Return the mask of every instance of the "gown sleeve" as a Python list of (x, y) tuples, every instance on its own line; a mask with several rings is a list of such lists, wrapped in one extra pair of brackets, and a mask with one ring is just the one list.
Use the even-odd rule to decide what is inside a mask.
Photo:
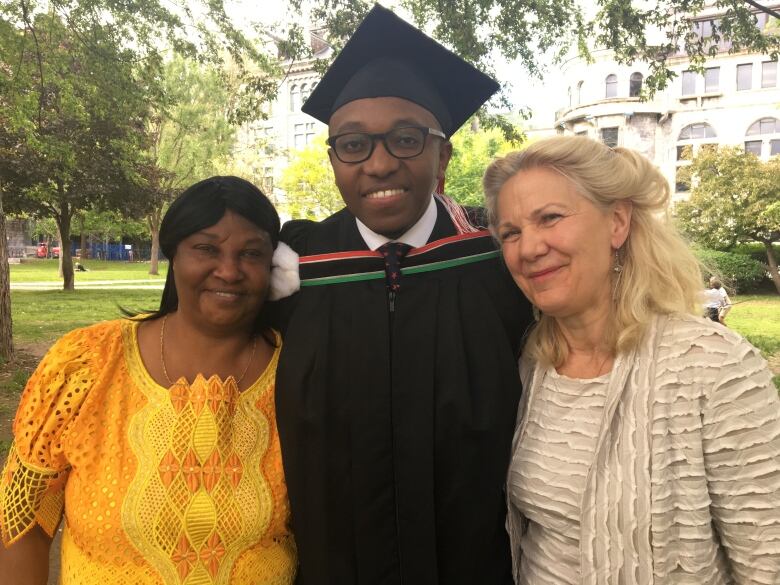
[(54, 535), (61, 518), (64, 504), (63, 492), (70, 467), (63, 449), (63, 438), (71, 427), (95, 378), (92, 356), (103, 346), (94, 328), (71, 331), (52, 346), (30, 378), (23, 392), (14, 422), (14, 439), (0, 481), (0, 534), (3, 544), (8, 547), (18, 540), (37, 524), (50, 536)]

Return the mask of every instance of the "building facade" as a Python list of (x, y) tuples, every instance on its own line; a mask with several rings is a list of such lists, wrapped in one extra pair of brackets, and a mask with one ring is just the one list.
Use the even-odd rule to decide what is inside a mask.
[[(656, 163), (667, 178), (676, 199), (685, 198), (690, 187), (681, 168), (687, 165), (699, 149), (708, 144), (739, 145), (765, 159), (780, 153), (780, 86), (778, 82), (778, 63), (761, 54), (742, 52), (728, 54), (729, 44), (722, 41), (717, 44), (718, 54), (706, 61), (704, 74), (691, 71), (687, 55), (679, 54), (669, 59), (669, 66), (677, 75), (666, 88), (645, 102), (640, 96), (649, 68), (644, 64), (622, 65), (616, 62), (611, 51), (597, 50), (592, 52), (593, 62), (587, 63), (579, 58), (569, 59), (562, 69), (568, 87), (565, 106), (556, 113), (555, 124), (558, 133), (586, 135), (603, 141), (610, 146), (622, 146), (638, 150)], [(696, 21), (696, 32), (705, 39), (712, 36), (712, 23), (718, 21), (717, 13), (710, 8)], [(764, 30), (776, 25), (765, 13), (758, 13), (758, 27)]]

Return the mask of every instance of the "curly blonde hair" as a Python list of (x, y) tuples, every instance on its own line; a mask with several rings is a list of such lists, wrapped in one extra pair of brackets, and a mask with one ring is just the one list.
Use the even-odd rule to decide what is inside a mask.
[[(534, 143), (521, 151), (513, 152), (494, 161), (488, 168), (483, 179), (486, 207), (491, 228), (495, 234), (498, 196), (504, 184), (520, 171), (536, 168), (544, 168), (556, 171), (573, 183), (579, 193), (602, 210), (607, 210), (617, 201), (628, 201), (633, 205), (629, 233), (621, 251), (622, 275), (613, 283), (615, 298), (606, 331), (607, 348), (615, 355), (636, 348), (655, 314), (686, 313), (699, 314), (702, 277), (699, 263), (686, 243), (671, 224), (668, 212), (670, 192), (666, 179), (652, 163), (635, 151), (624, 148), (609, 148), (602, 143), (588, 138), (575, 136), (559, 136)], [(526, 346), (531, 357), (545, 364), (561, 366), (568, 356), (568, 346), (554, 318), (542, 315), (537, 325), (529, 335)]]

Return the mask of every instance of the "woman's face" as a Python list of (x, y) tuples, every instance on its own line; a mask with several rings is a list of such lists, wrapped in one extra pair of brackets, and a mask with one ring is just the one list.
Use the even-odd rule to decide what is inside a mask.
[(558, 318), (582, 317), (593, 311), (603, 310), (610, 302), (612, 281), (611, 277), (615, 250), (621, 246), (627, 237), (630, 220), (630, 203), (617, 202), (611, 210), (602, 211), (580, 194), (569, 180), (553, 170), (544, 168), (533, 168), (519, 172), (504, 184), (499, 193), (497, 205), (497, 231), (505, 261), (515, 281), (531, 302), (545, 314)]
[(240, 215), (228, 210), (219, 222), (187, 237), (178, 244), (173, 261), (174, 275), (179, 302), (179, 313), (197, 324), (221, 332), (251, 327), (260, 311), (267, 295), (270, 281), (270, 270), (273, 251), (269, 234)]

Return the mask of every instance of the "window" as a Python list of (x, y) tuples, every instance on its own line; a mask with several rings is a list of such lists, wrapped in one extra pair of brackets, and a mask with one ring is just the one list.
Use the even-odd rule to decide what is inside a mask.
[(759, 135), (780, 133), (780, 119), (768, 117), (759, 120), (750, 126), (746, 134), (749, 136), (754, 135)]
[(683, 71), (682, 76), (682, 96), (694, 95), (696, 92), (696, 76), (695, 72), (691, 71)]
[(748, 90), (752, 89), (752, 72), (753, 64), (741, 64), (737, 66), (737, 90), (740, 91)]
[(575, 132), (575, 135), (578, 136), (588, 136), (588, 131), (586, 130), (581, 130), (583, 131), (579, 131)]
[(569, 107), (572, 107), (572, 90), (571, 85), (568, 89), (568, 103)]
[(630, 84), (629, 97), (639, 97), (641, 92), (643, 79), (643, 74), (636, 72), (631, 75), (630, 80)]
[(577, 105), (580, 105), (582, 102), (582, 87), (584, 82), (583, 81), (579, 81), (577, 85), (576, 102)]
[(303, 148), (306, 144), (305, 139), (304, 124), (295, 124), (294, 129), (294, 148), (299, 149)]
[(605, 97), (608, 98), (617, 97), (617, 77), (615, 74), (611, 74), (606, 77), (605, 84)]
[(305, 139), (306, 146), (312, 143), (315, 133), (315, 123), (306, 123), (305, 129), (306, 134)]
[(690, 174), (689, 167), (678, 167), (676, 171), (675, 182), (675, 188), (676, 192), (686, 192), (690, 191)]
[(705, 93), (716, 92), (719, 90), (719, 77), (720, 67), (714, 67), (705, 69), (704, 77), (705, 87)]
[(300, 91), (297, 85), (293, 84), (290, 89), (290, 110), (295, 111), (299, 108), (300, 102)]
[(772, 117), (766, 117), (758, 120), (751, 125), (746, 132), (746, 136), (758, 138), (750, 140), (745, 142), (745, 151), (753, 153), (760, 157), (763, 153), (763, 143), (768, 143), (767, 151), (769, 156), (774, 156), (780, 153), (780, 119)]
[(601, 138), (603, 143), (609, 147), (613, 148), (618, 145), (618, 127), (611, 127), (607, 128), (602, 128), (600, 132), (601, 132)]
[(676, 158), (678, 161), (685, 160), (692, 160), (692, 147), (691, 143), (686, 145), (678, 145), (676, 148), (677, 154)]
[(762, 88), (775, 87), (777, 84), (777, 61), (772, 61), (768, 62), (762, 62), (762, 79), (761, 86)]
[(678, 138), (678, 140), (687, 140), (709, 138), (717, 137), (713, 127), (709, 124), (705, 123), (695, 123), (687, 126), (682, 129)]

